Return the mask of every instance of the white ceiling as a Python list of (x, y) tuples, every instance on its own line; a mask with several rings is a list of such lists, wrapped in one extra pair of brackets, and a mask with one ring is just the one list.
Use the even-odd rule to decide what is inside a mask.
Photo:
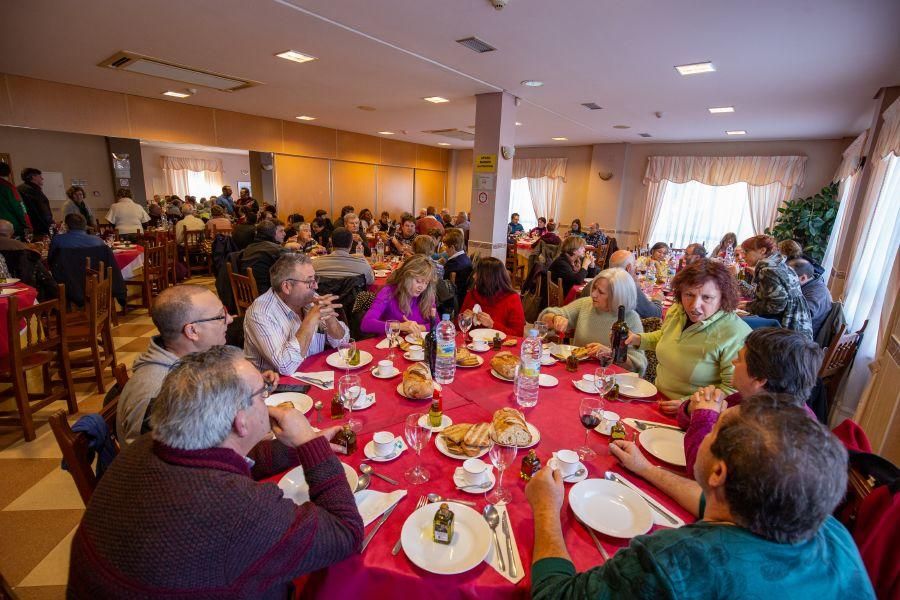
[[(511, 0), (503, 11), (495, 11), (487, 0), (33, 0), (6, 4), (4, 34), (0, 40), (0, 71), (9, 73), (158, 98), (165, 89), (184, 89), (184, 85), (95, 66), (121, 49), (188, 66), (259, 81), (265, 84), (230, 94), (207, 89), (182, 102), (285, 119), (302, 114), (318, 116), (314, 124), (371, 134), (385, 129), (398, 132), (394, 138), (432, 145), (444, 140), (459, 148), (472, 145), (423, 133), (425, 129), (466, 128), (475, 122), (474, 94), (505, 89), (524, 99), (518, 109), (517, 146), (611, 142), (832, 138), (859, 134), (871, 119), (872, 97), (880, 87), (900, 84), (900, 3), (896, 0), (564, 0)], [(712, 59), (718, 72), (682, 78), (672, 66)], [(454, 40), (474, 34), (499, 49), (479, 56)], [(319, 57), (312, 63), (296, 64), (272, 56), (289, 48)], [(735, 105), (735, 114), (709, 115), (706, 107)], [(452, 102), (435, 106), (420, 98), (436, 94)], [(523, 79), (543, 80), (544, 88), (524, 88)], [(743, 138), (726, 137), (725, 129), (747, 129)], [(604, 110), (590, 112), (579, 104), (596, 101)], [(358, 104), (376, 107), (375, 113), (357, 110)], [(552, 136), (567, 136), (569, 142), (551, 142)], [(626, 131), (612, 128), (616, 124), (631, 125)]]

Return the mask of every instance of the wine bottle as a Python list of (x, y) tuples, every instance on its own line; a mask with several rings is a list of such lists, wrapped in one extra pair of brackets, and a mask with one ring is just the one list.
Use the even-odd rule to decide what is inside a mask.
[(629, 334), (629, 329), (625, 320), (625, 309), (623, 305), (618, 306), (618, 316), (617, 321), (611, 326), (611, 349), (614, 363), (620, 365), (625, 363), (627, 359), (627, 349), (626, 340)]
[(434, 377), (436, 364), (437, 352), (436, 323), (433, 315), (430, 319), (430, 328), (424, 339), (423, 347), (424, 351), (425, 361), (430, 370), (432, 377)]

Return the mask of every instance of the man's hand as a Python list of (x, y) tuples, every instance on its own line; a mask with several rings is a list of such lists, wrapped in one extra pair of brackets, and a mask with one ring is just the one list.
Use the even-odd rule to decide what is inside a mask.
[(318, 435), (301, 412), (292, 408), (283, 408), (269, 405), (268, 410), (273, 432), (278, 440), (287, 446), (295, 448), (309, 441)]
[(325, 322), (337, 316), (337, 310), (341, 305), (336, 302), (337, 296), (329, 294), (317, 297), (304, 319), (304, 325), (309, 320), (311, 325), (317, 326), (320, 321)]
[(666, 414), (675, 414), (683, 402), (683, 399), (677, 399), (673, 400), (658, 400), (658, 406), (661, 411)]
[(559, 515), (565, 495), (565, 491), (561, 473), (557, 470), (546, 467), (540, 470), (529, 482), (525, 488), (525, 495), (534, 513), (546, 511)]
[(615, 440), (610, 443), (609, 448), (610, 452), (619, 462), (623, 466), (630, 471), (638, 475), (642, 476), (645, 471), (654, 467), (644, 456), (638, 447), (634, 442), (622, 440)]
[(279, 378), (279, 374), (272, 370), (266, 370), (261, 373), (264, 382), (270, 385), (273, 389), (278, 386)]

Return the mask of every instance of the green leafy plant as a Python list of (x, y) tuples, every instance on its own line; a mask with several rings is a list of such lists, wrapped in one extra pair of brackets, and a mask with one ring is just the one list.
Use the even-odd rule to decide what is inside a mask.
[(780, 241), (792, 239), (799, 243), (806, 254), (819, 263), (823, 259), (838, 210), (839, 204), (837, 197), (837, 183), (832, 183), (813, 196), (791, 200), (778, 209), (778, 216), (773, 227), (765, 232)]

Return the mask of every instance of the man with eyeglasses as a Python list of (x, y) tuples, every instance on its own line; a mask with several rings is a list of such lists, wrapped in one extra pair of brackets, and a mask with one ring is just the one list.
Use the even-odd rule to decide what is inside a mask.
[[(142, 434), (150, 430), (148, 406), (158, 393), (163, 380), (178, 360), (188, 354), (205, 350), (226, 343), (226, 330), (232, 319), (218, 297), (208, 289), (197, 285), (183, 284), (166, 289), (157, 296), (150, 311), (151, 317), (159, 333), (151, 339), (148, 349), (135, 359), (132, 375), (119, 398), (117, 412), (117, 431), (119, 439), (131, 443)], [(277, 381), (276, 374), (266, 374), (268, 380)]]
[(317, 277), (310, 257), (304, 254), (287, 254), (279, 258), (272, 267), (270, 272), (271, 288), (254, 300), (244, 316), (244, 348), (248, 359), (261, 370), (270, 369), (284, 375), (293, 375), (307, 357), (324, 351), (326, 346), (337, 347), (340, 343), (349, 339), (349, 328), (337, 318), (337, 297), (333, 295), (318, 296), (317, 291)]

